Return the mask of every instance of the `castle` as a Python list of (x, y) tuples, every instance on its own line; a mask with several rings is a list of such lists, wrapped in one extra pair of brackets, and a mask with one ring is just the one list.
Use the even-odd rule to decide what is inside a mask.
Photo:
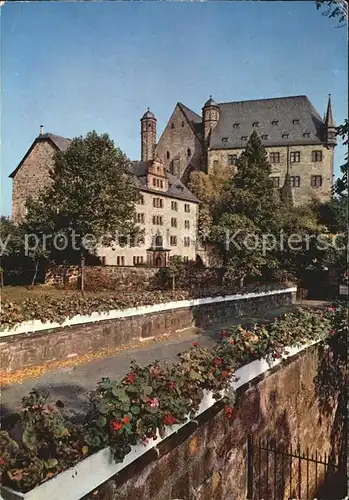
[[(199, 201), (186, 186), (193, 171), (209, 172), (220, 165), (235, 165), (253, 130), (257, 131), (267, 152), (272, 171), (271, 176), (276, 189), (284, 184), (286, 172), (290, 175), (294, 204), (302, 204), (314, 199), (324, 202), (330, 198), (332, 189), (334, 149), (336, 145), (336, 132), (330, 96), (323, 120), (306, 95), (236, 102), (218, 103), (211, 98), (204, 104), (201, 116), (178, 102), (158, 141), (155, 115), (148, 109), (141, 119), (141, 161), (130, 162), (130, 170), (141, 193), (136, 209), (135, 220), (144, 230), (144, 240), (139, 246), (130, 248), (100, 248), (98, 254), (104, 264), (166, 266), (171, 255), (180, 255), (186, 260), (196, 259), (198, 205)], [(9, 176), (13, 179), (12, 194), (12, 218), (16, 223), (26, 216), (25, 202), (28, 197), (35, 197), (50, 182), (49, 171), (53, 165), (53, 155), (56, 149), (64, 151), (69, 145), (71, 139), (43, 132), (43, 128), (17, 167)]]

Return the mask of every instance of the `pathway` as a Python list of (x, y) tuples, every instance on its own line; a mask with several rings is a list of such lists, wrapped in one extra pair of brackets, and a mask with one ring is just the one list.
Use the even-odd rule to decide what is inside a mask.
[[(245, 324), (264, 321), (269, 321), (276, 316), (292, 310), (295, 306), (286, 306), (278, 309), (268, 311), (256, 317), (242, 317), (233, 319), (227, 324), (215, 324), (206, 329), (200, 331), (196, 328), (191, 328), (178, 333), (178, 334), (159, 341), (158, 339), (132, 349), (123, 350), (111, 357), (101, 357), (80, 365), (77, 358), (76, 365), (48, 370), (37, 378), (29, 378), (20, 383), (8, 385), (2, 388), (1, 407), (1, 415), (5, 417), (19, 410), (21, 400), (33, 387), (50, 393), (54, 402), (58, 399), (63, 401), (66, 407), (65, 411), (69, 417), (74, 418), (85, 414), (88, 404), (88, 392), (95, 388), (97, 382), (103, 377), (108, 377), (115, 379), (123, 377), (129, 369), (130, 361), (134, 360), (141, 365), (146, 365), (155, 360), (170, 363), (176, 361), (178, 354), (190, 348), (194, 341), (205, 347), (209, 348), (215, 345), (218, 338), (218, 334), (222, 328), (232, 324)], [(4, 426), (8, 419), (4, 417)]]

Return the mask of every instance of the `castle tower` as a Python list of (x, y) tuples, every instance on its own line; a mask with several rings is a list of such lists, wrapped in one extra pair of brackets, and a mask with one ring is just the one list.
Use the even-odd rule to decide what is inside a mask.
[(202, 119), (204, 126), (204, 136), (205, 146), (207, 147), (209, 143), (210, 133), (216, 126), (218, 122), (219, 118), (219, 107), (217, 103), (213, 99), (211, 95), (208, 101), (207, 101), (202, 109)]
[(333, 117), (331, 99), (331, 94), (329, 94), (327, 109), (325, 117), (325, 139), (328, 145), (333, 146), (337, 145), (336, 136), (336, 128), (335, 123)]
[(153, 159), (156, 143), (156, 123), (157, 121), (154, 114), (148, 108), (147, 112), (143, 116), (140, 121), (141, 121), (141, 161), (148, 161)]

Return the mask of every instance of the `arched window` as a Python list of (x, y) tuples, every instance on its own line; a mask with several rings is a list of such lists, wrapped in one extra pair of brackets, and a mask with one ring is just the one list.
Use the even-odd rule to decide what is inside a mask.
[(170, 158), (170, 153), (171, 152), (167, 151), (166, 156), (169, 161)]
[(189, 147), (187, 150), (187, 156), (190, 157), (191, 155), (191, 150)]
[(157, 235), (155, 239), (155, 247), (159, 247), (160, 249), (163, 245), (163, 239), (161, 235)]
[(175, 127), (173, 123), (171, 123), (171, 129), (174, 129)]

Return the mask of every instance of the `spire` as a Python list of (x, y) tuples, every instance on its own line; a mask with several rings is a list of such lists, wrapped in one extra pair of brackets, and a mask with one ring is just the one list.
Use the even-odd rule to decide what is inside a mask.
[(325, 124), (327, 128), (334, 128), (335, 126), (334, 120), (333, 117), (331, 99), (331, 94), (329, 94), (327, 109), (325, 119)]

